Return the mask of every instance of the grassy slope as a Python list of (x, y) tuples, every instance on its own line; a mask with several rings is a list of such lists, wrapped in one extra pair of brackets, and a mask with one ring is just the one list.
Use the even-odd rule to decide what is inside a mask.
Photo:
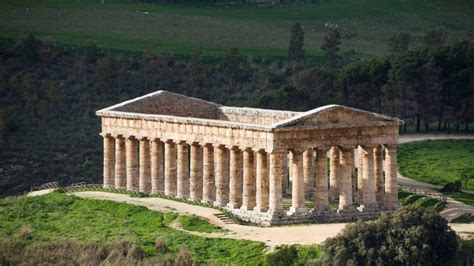
[[(181, 247), (189, 250), (194, 258), (200, 261), (213, 261), (218, 264), (239, 263), (258, 263), (263, 261), (264, 255), (264, 244), (256, 242), (226, 239), (208, 239), (194, 236), (166, 227), (166, 225), (175, 219), (177, 215), (160, 213), (155, 211), (151, 211), (143, 207), (114, 202), (83, 199), (58, 193), (52, 193), (47, 195), (33, 198), (11, 199), (0, 199), (0, 216), (2, 220), (0, 227), (0, 238), (9, 238), (13, 240), (20, 240), (25, 238), (21, 235), (24, 227), (31, 228), (30, 243), (58, 243), (72, 241), (81, 244), (108, 244), (113, 245), (123, 240), (139, 245), (148, 255), (154, 256), (158, 255), (154, 248), (156, 238), (162, 238), (171, 252), (177, 252)], [(208, 223), (201, 220), (190, 229), (201, 231), (211, 231)]]
[(462, 0), (450, 1), (446, 0), (420, 1), (333, 0), (323, 4), (288, 4), (284, 6), (230, 5), (190, 5), (136, 4), (126, 0), (111, 1), (114, 4), (102, 4), (95, 0), (0, 0), (0, 37), (19, 37), (29, 32), (70, 44), (85, 44), (93, 40), (103, 47), (139, 51), (144, 49), (181, 54), (190, 54), (194, 48), (201, 47), (207, 55), (221, 55), (231, 46), (240, 48), (243, 54), (265, 56), (285, 55), (288, 44), (290, 25), (296, 21), (301, 21), (305, 29), (305, 49), (309, 55), (320, 55), (320, 46), (325, 32), (324, 23), (338, 23), (344, 33), (354, 36), (343, 41), (345, 49), (354, 49), (359, 52), (369, 54), (380, 54), (386, 51), (386, 40), (393, 34), (400, 31), (408, 31), (417, 41), (428, 30), (442, 24), (455, 35), (464, 34), (474, 28), (474, 5), (472, 1)]
[(441, 185), (457, 180), (462, 180), (462, 189), (474, 190), (474, 140), (437, 140), (435, 141), (426, 141), (409, 143), (400, 145), (398, 152), (398, 165), (401, 175), (425, 182)]

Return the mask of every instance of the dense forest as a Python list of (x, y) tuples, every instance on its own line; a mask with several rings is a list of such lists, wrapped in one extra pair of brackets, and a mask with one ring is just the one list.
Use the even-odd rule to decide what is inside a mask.
[(287, 58), (256, 58), (239, 56), (239, 49), (231, 48), (223, 58), (208, 58), (199, 49), (189, 58), (166, 54), (136, 53), (99, 49), (92, 43), (86, 47), (72, 47), (59, 44), (50, 39), (38, 39), (31, 35), (19, 41), (3, 39), (0, 43), (0, 195), (17, 193), (48, 181), (60, 181), (63, 185), (79, 181), (100, 183), (102, 172), (102, 143), (99, 120), (95, 115), (96, 110), (118, 102), (161, 89), (231, 105), (304, 111), (326, 104), (337, 103), (399, 117), (407, 121), (400, 131), (467, 131), (474, 120), (474, 41), (472, 36), (446, 44), (446, 32), (441, 28), (428, 32), (423, 41), (408, 50), (408, 34), (400, 33), (389, 40), (391, 55), (369, 60), (354, 59), (347, 53), (341, 54), (339, 47), (342, 40), (338, 29), (330, 29), (321, 47), (325, 58), (304, 58), (304, 33), (298, 23), (293, 26)]

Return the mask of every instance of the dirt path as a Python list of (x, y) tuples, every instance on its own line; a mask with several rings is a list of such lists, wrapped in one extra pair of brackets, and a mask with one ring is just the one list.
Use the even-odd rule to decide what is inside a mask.
[[(195, 235), (203, 237), (216, 237), (223, 238), (242, 239), (263, 242), (269, 246), (269, 251), (273, 250), (276, 246), (284, 244), (299, 244), (303, 245), (318, 244), (324, 242), (327, 238), (336, 236), (346, 225), (346, 223), (314, 224), (287, 226), (264, 227), (240, 225), (236, 224), (227, 224), (223, 222), (214, 215), (221, 212), (215, 209), (159, 198), (133, 198), (128, 195), (104, 192), (93, 191), (89, 192), (76, 192), (74, 195), (85, 198), (104, 200), (109, 200), (144, 206), (152, 210), (164, 212), (175, 212), (181, 214), (194, 214), (207, 219), (211, 223), (220, 226), (227, 232), (211, 233), (192, 232), (177, 228), (176, 229)], [(474, 234), (474, 224), (449, 224), (458, 234), (463, 235)]]
[(317, 244), (321, 243), (328, 238), (334, 236), (344, 228), (347, 223), (315, 224), (274, 227), (266, 227), (250, 226), (235, 224), (226, 224), (214, 215), (221, 212), (215, 209), (201, 206), (193, 205), (176, 201), (159, 198), (133, 198), (128, 195), (104, 192), (77, 192), (73, 194), (83, 198), (109, 200), (144, 206), (152, 210), (164, 212), (175, 212), (181, 214), (194, 214), (207, 219), (211, 223), (220, 226), (228, 232), (212, 233), (187, 232), (197, 236), (212, 237), (216, 237), (249, 240), (263, 242), (268, 245), (271, 249), (279, 245), (286, 244), (299, 244), (304, 245)]

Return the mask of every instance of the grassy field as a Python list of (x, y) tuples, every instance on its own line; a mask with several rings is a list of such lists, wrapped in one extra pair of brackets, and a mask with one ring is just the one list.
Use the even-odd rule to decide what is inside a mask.
[(402, 205), (412, 205), (417, 207), (421, 207), (431, 212), (440, 212), (446, 205), (446, 203), (436, 199), (425, 196), (413, 194), (408, 192), (403, 191), (399, 191), (398, 196), (399, 196), (399, 200)]
[(468, 190), (474, 190), (474, 140), (442, 140), (430, 141), (415, 142), (400, 145), (398, 152), (398, 169), (402, 175), (417, 180), (434, 184), (441, 185), (458, 180), (462, 181), (462, 188)]
[[(100, 244), (115, 245), (123, 241), (136, 245), (142, 249), (147, 256), (177, 256), (179, 250), (183, 248), (187, 249), (195, 260), (202, 262), (213, 262), (219, 264), (239, 263), (243, 264), (247, 263), (252, 264), (263, 263), (265, 245), (259, 242), (225, 239), (211, 239), (193, 236), (167, 227), (167, 225), (176, 219), (181, 223), (184, 229), (205, 232), (220, 230), (207, 222), (195, 216), (180, 216), (173, 214), (151, 211), (144, 207), (115, 202), (83, 199), (59, 193), (53, 193), (39, 197), (15, 199), (0, 199), (0, 216), (2, 220), (0, 227), (0, 238), (8, 238), (12, 240), (23, 240), (26, 245), (44, 243), (67, 243), (72, 241), (77, 244), (82, 245)], [(166, 254), (158, 253), (155, 247), (157, 239), (164, 242), (167, 250)]]
[(103, 4), (96, 0), (0, 0), (0, 36), (18, 38), (30, 32), (38, 36), (53, 39), (63, 43), (83, 45), (95, 40), (99, 47), (138, 51), (145, 49), (154, 51), (181, 54), (190, 54), (194, 48), (202, 48), (206, 56), (221, 55), (231, 47), (238, 47), (244, 55), (267, 56), (286, 56), (289, 39), (290, 25), (297, 21), (303, 22), (305, 34), (305, 50), (308, 55), (317, 56), (321, 54), (320, 48), (323, 37), (326, 32), (325, 23), (338, 24), (344, 34), (343, 47), (346, 51), (353, 49), (359, 54), (381, 54), (387, 51), (386, 42), (394, 33), (405, 31), (411, 33), (413, 42), (419, 41), (427, 30), (442, 25), (450, 32), (451, 36), (460, 36), (474, 29), (474, 2), (466, 0), (441, 0), (429, 1), (415, 0), (411, 1), (341, 0), (324, 1), (317, 4), (262, 4), (256, 5), (234, 4), (184, 4), (176, 5), (135, 3), (127, 0), (116, 0)]

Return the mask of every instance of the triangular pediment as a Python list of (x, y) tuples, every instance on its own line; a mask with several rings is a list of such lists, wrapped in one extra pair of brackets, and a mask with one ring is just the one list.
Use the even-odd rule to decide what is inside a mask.
[(152, 93), (104, 109), (106, 111), (113, 111), (134, 113), (151, 114), (178, 116), (204, 118), (211, 119), (215, 119), (218, 113), (218, 109), (221, 105), (211, 102), (187, 96), (166, 91), (158, 91), (153, 93)]
[(401, 123), (401, 120), (380, 114), (357, 109), (339, 105), (329, 105), (321, 107), (303, 113), (290, 119), (281, 122), (274, 125), (277, 128), (299, 126), (312, 126), (333, 125), (368, 124), (380, 122), (393, 123)]

